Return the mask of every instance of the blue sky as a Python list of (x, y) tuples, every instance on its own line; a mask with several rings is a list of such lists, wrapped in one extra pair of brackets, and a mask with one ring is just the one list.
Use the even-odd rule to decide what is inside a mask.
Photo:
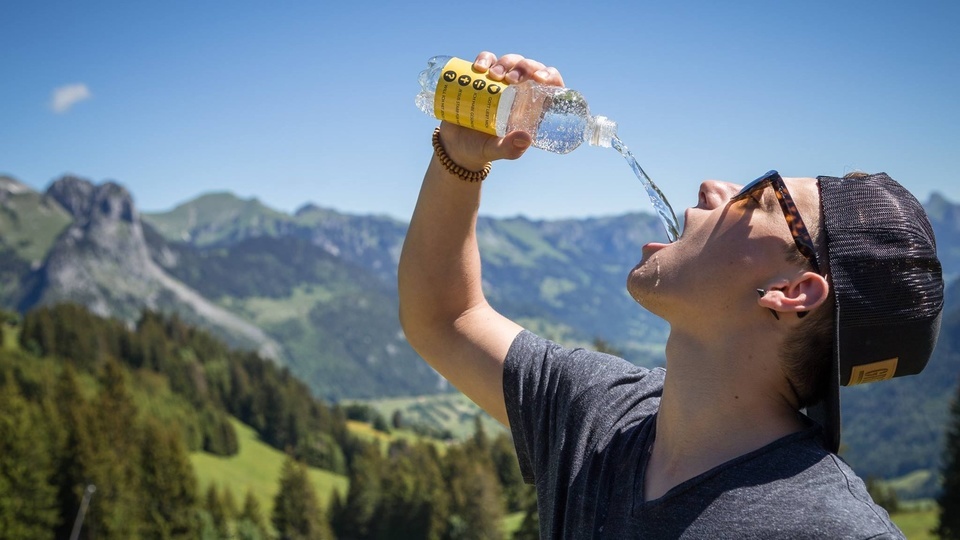
[[(40, 190), (61, 174), (70, 172), (96, 181), (115, 180), (129, 187), (142, 211), (165, 210), (208, 191), (229, 191), (289, 212), (308, 202), (347, 212), (409, 218), (431, 150), (429, 138), (436, 121), (415, 109), (416, 77), (431, 55), (448, 54), (471, 58), (480, 50), (520, 53), (559, 67), (568, 85), (584, 93), (593, 112), (617, 120), (621, 138), (678, 210), (695, 203), (698, 184), (708, 177), (744, 183), (774, 167), (787, 176), (841, 175), (852, 170), (887, 171), (925, 201), (935, 190), (960, 203), (960, 30), (960, 1), (824, 2), (498, 2), (476, 3), (458, 13), (454, 4), (431, 2), (47, 2), (40, 0), (0, 4), (0, 170)], [(564, 157), (533, 149), (519, 162), (497, 162), (485, 186), (482, 214), (552, 218), (608, 215), (650, 208), (641, 185), (615, 150), (583, 147)]]

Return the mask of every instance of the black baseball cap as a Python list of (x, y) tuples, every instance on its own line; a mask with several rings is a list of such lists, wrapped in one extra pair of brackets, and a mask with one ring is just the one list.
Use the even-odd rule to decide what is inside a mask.
[(825, 447), (837, 453), (840, 443), (840, 387), (879, 381), (922, 372), (937, 342), (943, 304), (943, 284), (941, 264), (937, 257), (934, 233), (925, 211), (913, 195), (885, 173), (843, 178), (818, 176), (821, 199), (822, 221), (831, 280), (835, 297), (836, 317), (833, 359), (827, 393), (822, 402), (808, 409), (808, 415), (823, 426)]

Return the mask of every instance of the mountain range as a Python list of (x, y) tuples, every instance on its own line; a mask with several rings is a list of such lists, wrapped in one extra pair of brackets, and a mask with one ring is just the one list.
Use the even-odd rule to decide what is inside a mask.
[[(205, 194), (163, 213), (139, 213), (129, 190), (114, 182), (95, 183), (69, 174), (54, 181), (42, 194), (8, 176), (0, 176), (0, 307), (24, 312), (36, 306), (67, 301), (79, 303), (96, 313), (135, 323), (143, 309), (177, 313), (184, 321), (207, 328), (235, 347), (253, 349), (286, 367), (322, 397), (333, 400), (429, 394), (450, 390), (443, 379), (416, 356), (403, 337), (397, 318), (396, 267), (407, 223), (385, 216), (351, 215), (309, 204), (290, 214), (226, 192)], [(480, 218), (477, 230), (484, 262), (483, 284), (491, 304), (529, 329), (569, 345), (590, 345), (601, 341), (638, 365), (661, 365), (667, 325), (635, 305), (624, 288), (625, 274), (638, 261), (643, 243), (666, 237), (658, 220), (653, 214), (634, 213), (601, 218), (538, 221), (520, 217), (505, 219)], [(844, 391), (845, 456), (854, 464), (877, 476), (889, 477), (936, 468), (950, 399), (954, 396), (960, 364), (960, 322), (956, 278), (960, 265), (960, 207), (936, 194), (924, 204), (933, 222), (949, 288), (941, 343), (927, 370), (919, 376)]]

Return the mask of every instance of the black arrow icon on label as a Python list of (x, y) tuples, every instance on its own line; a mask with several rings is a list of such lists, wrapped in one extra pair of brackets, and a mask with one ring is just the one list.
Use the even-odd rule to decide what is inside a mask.
[(452, 82), (457, 79), (457, 74), (454, 70), (449, 70), (443, 73), (443, 79), (448, 82)]

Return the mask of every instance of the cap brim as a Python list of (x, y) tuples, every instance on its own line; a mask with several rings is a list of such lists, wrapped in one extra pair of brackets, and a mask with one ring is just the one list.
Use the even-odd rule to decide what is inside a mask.
[(826, 449), (834, 453), (839, 452), (841, 427), (840, 406), (840, 372), (839, 368), (840, 348), (839, 329), (835, 326), (834, 350), (828, 384), (823, 400), (815, 405), (807, 408), (806, 415), (823, 428), (823, 442)]

